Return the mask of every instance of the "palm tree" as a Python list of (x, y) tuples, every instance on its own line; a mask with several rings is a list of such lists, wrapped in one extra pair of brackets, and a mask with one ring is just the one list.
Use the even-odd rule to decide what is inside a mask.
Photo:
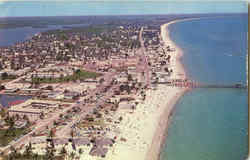
[(71, 160), (73, 160), (74, 159), (76, 154), (74, 153), (76, 152), (71, 152), (70, 156)]
[(64, 77), (64, 75), (62, 74), (60, 74), (60, 79), (61, 81)]
[(29, 119), (27, 115), (25, 114), (23, 117), (23, 119), (28, 121)]
[(6, 109), (2, 108), (1, 109), (0, 114), (3, 119), (6, 115)]
[(75, 134), (73, 129), (71, 129), (70, 134), (73, 140), (74, 134)]
[(79, 154), (81, 155), (83, 152), (82, 148), (79, 149)]
[(46, 154), (45, 155), (46, 159), (51, 160), (53, 160), (55, 155), (55, 149), (51, 147), (48, 145), (47, 144), (46, 150)]
[(142, 76), (146, 75), (145, 74), (144, 70), (142, 73)]
[(45, 117), (43, 110), (40, 115), (40, 119), (44, 119), (44, 115)]
[(14, 157), (18, 156), (17, 155), (17, 150), (12, 146), (10, 147), (11, 155)]
[(19, 120), (20, 118), (19, 114), (16, 114), (15, 117), (16, 120)]
[(67, 155), (67, 151), (64, 145), (60, 152), (61, 155), (65, 157), (66, 153)]
[(14, 125), (15, 123), (13, 118), (11, 116), (7, 121), (9, 124), (9, 128), (6, 130), (5, 135), (6, 136), (15, 136), (16, 134), (14, 127)]
[(32, 146), (30, 141), (27, 147), (26, 145), (25, 154), (28, 158), (29, 157), (32, 155)]
[(128, 74), (128, 81), (132, 81), (133, 79), (131, 74)]
[(99, 81), (100, 85), (101, 84), (105, 81), (104, 78), (101, 78)]
[(49, 138), (51, 138), (52, 139), (55, 135), (55, 133), (52, 128), (49, 133)]
[(119, 103), (116, 99), (115, 101), (115, 108), (117, 109), (119, 107)]

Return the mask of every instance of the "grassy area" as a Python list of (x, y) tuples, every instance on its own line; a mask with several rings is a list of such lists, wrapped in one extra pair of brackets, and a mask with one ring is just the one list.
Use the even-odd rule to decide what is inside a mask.
[(19, 77), (12, 75), (4, 74), (4, 76), (2, 76), (0, 80), (3, 81), (8, 81), (13, 80)]
[[(104, 25), (100, 26), (94, 26), (78, 27), (74, 27), (65, 29), (61, 30), (63, 29), (50, 30), (42, 33), (44, 35), (48, 35), (53, 34), (61, 36), (66, 36), (66, 34), (71, 33), (69, 34), (74, 33), (78, 33), (95, 34), (99, 34), (105, 32), (111, 31), (113, 28), (113, 26), (107, 26)], [(65, 37), (66, 39), (68, 38), (66, 37)]]
[(82, 70), (77, 70), (73, 75), (57, 78), (38, 78), (36, 77), (32, 78), (33, 83), (60, 83), (74, 81), (79, 80), (83, 80), (89, 78), (95, 78), (101, 76), (101, 74), (93, 72), (90, 72)]
[(13, 129), (7, 134), (7, 129), (1, 129), (0, 132), (0, 146), (3, 147), (7, 145), (13, 140), (16, 138), (20, 137), (22, 134), (26, 134), (27, 132), (27, 130), (25, 129), (20, 128), (20, 129), (15, 128)]

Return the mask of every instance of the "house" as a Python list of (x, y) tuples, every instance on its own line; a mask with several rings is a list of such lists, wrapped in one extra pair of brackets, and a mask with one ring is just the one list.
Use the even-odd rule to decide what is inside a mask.
[(11, 94), (17, 92), (19, 90), (16, 88), (12, 88), (14, 89), (5, 89), (4, 93), (9, 94)]
[(0, 127), (4, 127), (6, 124), (7, 123), (3, 120), (0, 120)]
[(68, 139), (66, 138), (57, 138), (53, 139), (54, 146), (55, 145), (64, 145), (68, 143)]
[(73, 143), (78, 146), (85, 145), (90, 145), (91, 143), (89, 139), (87, 138), (76, 138), (72, 140)]
[(107, 148), (99, 147), (94, 146), (90, 151), (89, 155), (90, 154), (92, 156), (96, 156), (105, 157), (108, 151), (108, 149)]
[(26, 89), (22, 89), (21, 91), (26, 93), (30, 93), (31, 94), (36, 93), (40, 91), (40, 89), (28, 88), (24, 88)]
[(45, 108), (51, 106), (51, 104), (47, 103), (33, 102), (32, 101), (31, 106), (34, 108)]
[(129, 66), (128, 69), (128, 70), (132, 71), (130, 70), (136, 70), (136, 67), (134, 66)]
[(37, 137), (33, 137), (31, 141), (32, 144), (37, 144), (46, 143), (47, 142), (46, 138), (47, 140), (47, 136), (41, 136)]
[(0, 78), (1, 80), (2, 76), (5, 72), (1, 71), (0, 72)]
[(112, 139), (108, 138), (97, 138), (95, 141), (95, 145), (99, 147), (99, 146), (103, 147), (101, 146), (112, 146), (114, 142)]
[(121, 83), (124, 83), (128, 81), (128, 78), (126, 77), (119, 77), (121, 78), (117, 78), (117, 81)]
[(60, 93), (62, 92), (55, 91), (53, 92), (51, 92), (47, 94), (48, 99), (49, 98), (56, 99), (61, 99), (65, 96), (62, 94)]
[(14, 125), (15, 128), (23, 128), (27, 125), (27, 121), (22, 120), (24, 121), (18, 120), (20, 121), (16, 121)]
[(125, 101), (124, 102), (120, 102), (119, 104), (119, 108), (122, 109), (132, 109), (133, 107), (133, 105), (132, 104)]
[(120, 100), (120, 98), (118, 97), (112, 97), (107, 101), (111, 103), (119, 102)]
[(78, 94), (80, 93), (74, 92), (66, 92), (68, 93), (64, 93), (64, 98), (67, 99), (72, 99), (80, 95)]

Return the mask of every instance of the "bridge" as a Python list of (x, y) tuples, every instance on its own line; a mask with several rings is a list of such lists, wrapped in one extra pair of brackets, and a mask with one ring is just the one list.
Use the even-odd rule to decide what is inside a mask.
[(247, 89), (248, 87), (248, 86), (241, 83), (229, 84), (212, 84), (200, 83), (192, 81), (191, 82), (189, 81), (176, 81), (172, 82), (155, 82), (151, 84), (165, 84), (169, 86), (177, 87), (190, 88), (224, 88), (241, 89)]

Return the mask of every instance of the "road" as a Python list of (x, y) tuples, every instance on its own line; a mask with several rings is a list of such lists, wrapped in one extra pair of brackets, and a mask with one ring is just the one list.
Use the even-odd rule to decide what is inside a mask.
[[(80, 100), (80, 104), (75, 103), (64, 109), (60, 112), (54, 114), (51, 118), (39, 121), (39, 124), (37, 124), (36, 128), (29, 133), (25, 135), (15, 142), (11, 144), (13, 145), (11, 146), (17, 147), (23, 144), (27, 144), (32, 138), (32, 134), (35, 133), (39, 132), (43, 130), (48, 126), (53, 125), (53, 122), (59, 119), (60, 118), (60, 114), (65, 114), (69, 110), (76, 106), (80, 105), (82, 110), (75, 119), (62, 129), (59, 132), (59, 134), (64, 134), (68, 131), (70, 131), (71, 126), (83, 118), (94, 109), (90, 107), (86, 107), (86, 106), (83, 100)], [(139, 55), (142, 60), (142, 69), (146, 76), (146, 82), (147, 86), (150, 86), (150, 70), (148, 64), (148, 59), (146, 55), (146, 50), (144, 45), (144, 41), (142, 36), (143, 32), (143, 27), (142, 27), (139, 34), (139, 39), (141, 44), (141, 48), (138, 51), (140, 55)], [(116, 72), (112, 72), (114, 73), (107, 73), (102, 76), (105, 80), (106, 85), (102, 85), (89, 94), (90, 98), (96, 96), (96, 93), (100, 93), (106, 86), (110, 84)], [(5, 147), (4, 152), (6, 153), (9, 151), (10, 145), (9, 145)], [(100, 105), (104, 103), (103, 101), (99, 101), (96, 105)], [(13, 80), (12, 83), (14, 82)]]
[[(23, 144), (27, 144), (30, 140), (32, 136), (32, 134), (39, 132), (45, 129), (47, 128), (45, 127), (52, 125), (55, 120), (59, 119), (60, 114), (64, 114), (67, 113), (68, 110), (72, 109), (75, 105), (76, 104), (72, 104), (72, 105), (64, 109), (60, 112), (56, 113), (51, 117), (47, 119), (41, 120), (39, 122), (36, 127), (32, 131), (20, 138), (14, 143), (12, 143), (13, 148), (14, 147), (17, 147)], [(9, 145), (4, 148), (4, 152), (7, 153), (9, 151), (10, 145)]]
[(149, 88), (150, 84), (150, 69), (148, 65), (148, 58), (146, 54), (147, 52), (144, 44), (143, 35), (143, 27), (142, 27), (139, 34), (139, 39), (141, 46), (139, 50), (139, 54), (140, 54), (142, 60), (142, 64), (144, 73), (146, 76), (146, 83)]
[[(53, 122), (59, 119), (61, 114), (66, 115), (64, 114), (68, 112), (67, 111), (72, 109), (73, 107), (78, 106), (79, 106), (79, 104), (75, 103), (64, 109), (60, 112), (53, 114), (53, 116), (47, 119), (41, 120), (40, 120), (35, 129), (30, 132), (17, 140), (18, 141), (14, 142), (10, 143), (12, 144), (7, 146), (3, 149), (4, 153), (8, 153), (9, 150), (11, 145), (12, 145), (13, 147), (17, 147), (22, 145), (23, 144), (27, 144), (32, 138), (32, 134), (37, 133), (44, 130), (48, 126), (53, 125)], [(82, 111), (80, 115), (80, 118), (84, 117), (88, 113), (90, 112), (92, 108), (89, 108), (84, 105), (84, 100), (80, 101), (80, 105), (80, 106), (84, 106), (80, 109), (82, 109)], [(113, 73), (106, 73), (103, 77), (107, 83), (108, 84), (110, 84), (114, 75), (117, 73), (115, 72)], [(100, 91), (104, 89), (105, 86), (103, 85), (91, 92), (89, 96), (92, 97), (96, 96), (96, 93), (100, 93)], [(77, 123), (77, 119), (76, 119), (68, 125), (64, 127), (67, 127), (62, 131), (68, 130), (76, 121)]]
[[(96, 106), (100, 106), (104, 104), (104, 101), (98, 101), (94, 106), (88, 103), (89, 104), (86, 104), (82, 101), (80, 101), (80, 105), (82, 110), (81, 111), (74, 119), (63, 128), (61, 130), (57, 131), (56, 135), (62, 135), (67, 136), (70, 132), (72, 126), (81, 120), (86, 117), (87, 114), (91, 113)], [(96, 93), (100, 93), (106, 86), (110, 84), (113, 78), (116, 73), (115, 72), (113, 73), (109, 73), (105, 74), (103, 78), (105, 79), (106, 85), (103, 85), (96, 89), (88, 95), (90, 96), (88, 97), (95, 97), (96, 95)], [(105, 99), (109, 98), (108, 96), (103, 99)]]

